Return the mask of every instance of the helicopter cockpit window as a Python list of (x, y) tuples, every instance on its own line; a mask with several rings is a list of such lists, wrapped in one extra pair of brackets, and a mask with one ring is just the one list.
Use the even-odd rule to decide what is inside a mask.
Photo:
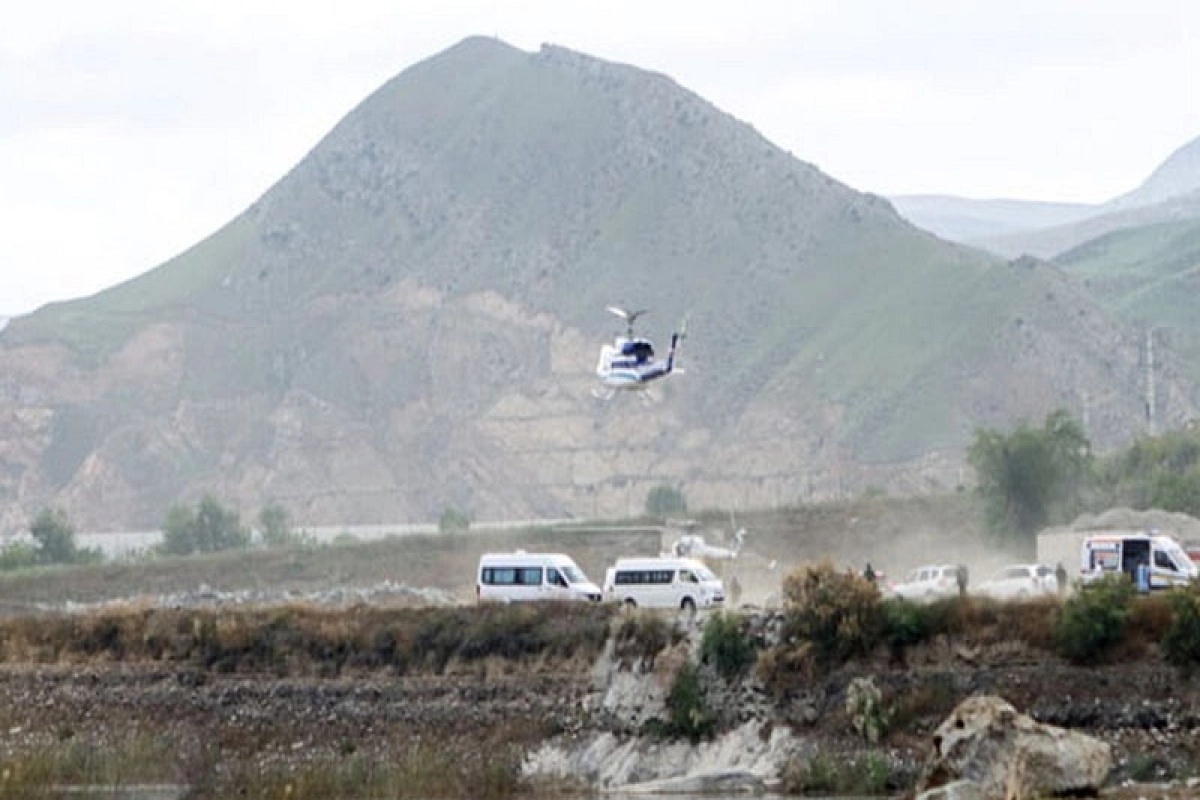
[(648, 340), (640, 339), (634, 339), (624, 343), (621, 349), (622, 355), (629, 356), (640, 362), (647, 360), (653, 357), (654, 353), (652, 345)]

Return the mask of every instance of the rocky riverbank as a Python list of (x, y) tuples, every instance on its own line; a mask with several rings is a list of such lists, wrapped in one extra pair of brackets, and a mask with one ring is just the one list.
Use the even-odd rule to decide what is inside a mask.
[[(319, 609), (293, 606), (215, 611), (134, 608), (12, 618), (0, 622), (0, 723), (5, 789), (76, 782), (164, 782), (188, 786), (192, 797), (222, 797), (241, 792), (259, 796), (510, 796), (519, 792), (667, 788), (678, 790), (764, 790), (830, 793), (904, 792), (912, 787), (929, 750), (931, 732), (962, 699), (979, 693), (1002, 696), (1036, 719), (1089, 734), (1111, 744), (1115, 765), (1109, 783), (1178, 779), (1200, 775), (1200, 686), (1163, 662), (1153, 647), (1104, 666), (1081, 667), (1021, 642), (996, 642), (988, 635), (939, 638), (907, 648), (901, 657), (886, 649), (811, 674), (799, 670), (783, 683), (762, 667), (785, 622), (779, 614), (749, 613), (740, 618), (746, 634), (757, 643), (759, 663), (730, 678), (704, 653), (704, 616), (695, 621), (597, 606)], [(854, 681), (865, 680), (878, 689), (883, 726), (871, 736), (846, 701)], [(679, 720), (681, 673), (694, 675), (696, 694), (682, 710), (696, 726)]]

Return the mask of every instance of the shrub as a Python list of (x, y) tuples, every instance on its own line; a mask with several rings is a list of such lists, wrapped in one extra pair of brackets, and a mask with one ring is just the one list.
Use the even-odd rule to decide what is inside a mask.
[(1174, 589), (1168, 596), (1172, 611), (1172, 621), (1161, 641), (1161, 647), (1164, 655), (1169, 662), (1185, 670), (1190, 671), (1200, 664), (1200, 583), (1193, 582), (1185, 588)]
[(706, 695), (700, 680), (699, 671), (695, 665), (690, 662), (685, 662), (676, 675), (666, 699), (666, 705), (669, 716), (666, 731), (669, 735), (687, 738), (695, 743), (704, 738), (710, 737), (715, 728), (715, 716), (708, 708)]
[(1075, 664), (1093, 664), (1102, 661), (1116, 644), (1122, 640), (1134, 593), (1132, 583), (1123, 575), (1108, 575), (1082, 587), (1079, 592), (1065, 603), (1056, 627), (1056, 638), (1060, 653)]
[(811, 643), (814, 655), (824, 663), (836, 663), (857, 655), (869, 653), (878, 641), (882, 631), (882, 615), (880, 594), (876, 585), (854, 572), (839, 572), (828, 561), (794, 570), (785, 577), (783, 587), (785, 606), (784, 640), (799, 640)]
[(647, 496), (645, 507), (648, 514), (654, 516), (661, 516), (666, 514), (683, 513), (687, 510), (686, 500), (681, 489), (665, 484), (661, 484), (652, 488)]
[(866, 796), (886, 794), (889, 790), (889, 765), (883, 757), (875, 753), (871, 753), (860, 759), (848, 760), (830, 758), (820, 753), (805, 761), (793, 760), (786, 766), (782, 777), (783, 789), (788, 794), (817, 795), (847, 795)]
[(754, 662), (757, 654), (757, 645), (744, 629), (743, 621), (739, 615), (727, 612), (718, 612), (710, 617), (705, 625), (701, 642), (701, 657), (704, 662), (712, 664), (726, 680), (733, 680), (743, 675)]
[(682, 634), (674, 625), (661, 615), (650, 611), (633, 609), (619, 616), (614, 638), (614, 654), (620, 663), (626, 664), (639, 659), (652, 666), (656, 656), (664, 649), (680, 640)]
[(891, 731), (930, 730), (945, 719), (961, 699), (955, 692), (952, 683), (944, 676), (933, 675), (910, 687), (906, 692), (894, 698), (889, 720), (889, 727)]
[(901, 653), (907, 648), (927, 640), (933, 633), (931, 623), (929, 606), (919, 604), (903, 598), (897, 598), (882, 602), (882, 636), (894, 653)]
[(856, 732), (870, 743), (878, 743), (887, 730), (890, 716), (883, 705), (881, 692), (871, 678), (854, 678), (847, 689), (846, 711)]
[(462, 533), (469, 530), (471, 522), (468, 514), (456, 508), (446, 508), (439, 518), (438, 527), (439, 533)]
[(38, 556), (38, 549), (30, 543), (18, 541), (10, 544), (0, 550), (0, 571), (10, 571), (32, 567), (37, 564)]
[(298, 535), (293, 531), (291, 517), (286, 508), (278, 504), (271, 504), (259, 510), (258, 522), (263, 544), (269, 548), (286, 546), (304, 543), (304, 537)]

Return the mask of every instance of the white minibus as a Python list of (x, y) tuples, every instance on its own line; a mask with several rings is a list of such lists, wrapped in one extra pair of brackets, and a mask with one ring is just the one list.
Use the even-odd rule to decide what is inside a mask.
[(676, 608), (690, 611), (722, 605), (725, 598), (723, 583), (707, 566), (695, 559), (663, 556), (655, 558), (622, 558), (606, 571), (604, 594), (607, 599), (631, 606), (658, 608)]
[(499, 601), (503, 602), (553, 600), (578, 600), (601, 601), (601, 592), (568, 555), (554, 553), (530, 553), (518, 551), (513, 553), (485, 554), (481, 557), (477, 573), (476, 592), (478, 601)]

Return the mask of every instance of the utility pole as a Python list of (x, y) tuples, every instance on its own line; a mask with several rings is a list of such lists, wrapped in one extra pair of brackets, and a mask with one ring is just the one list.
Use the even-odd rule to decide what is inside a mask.
[(1085, 389), (1082, 393), (1082, 425), (1085, 435), (1089, 435), (1090, 421), (1090, 397), (1087, 391)]
[(1155, 410), (1154, 347), (1154, 328), (1148, 328), (1146, 332), (1146, 364), (1147, 368), (1146, 395), (1146, 414), (1148, 433), (1152, 436), (1156, 434)]

